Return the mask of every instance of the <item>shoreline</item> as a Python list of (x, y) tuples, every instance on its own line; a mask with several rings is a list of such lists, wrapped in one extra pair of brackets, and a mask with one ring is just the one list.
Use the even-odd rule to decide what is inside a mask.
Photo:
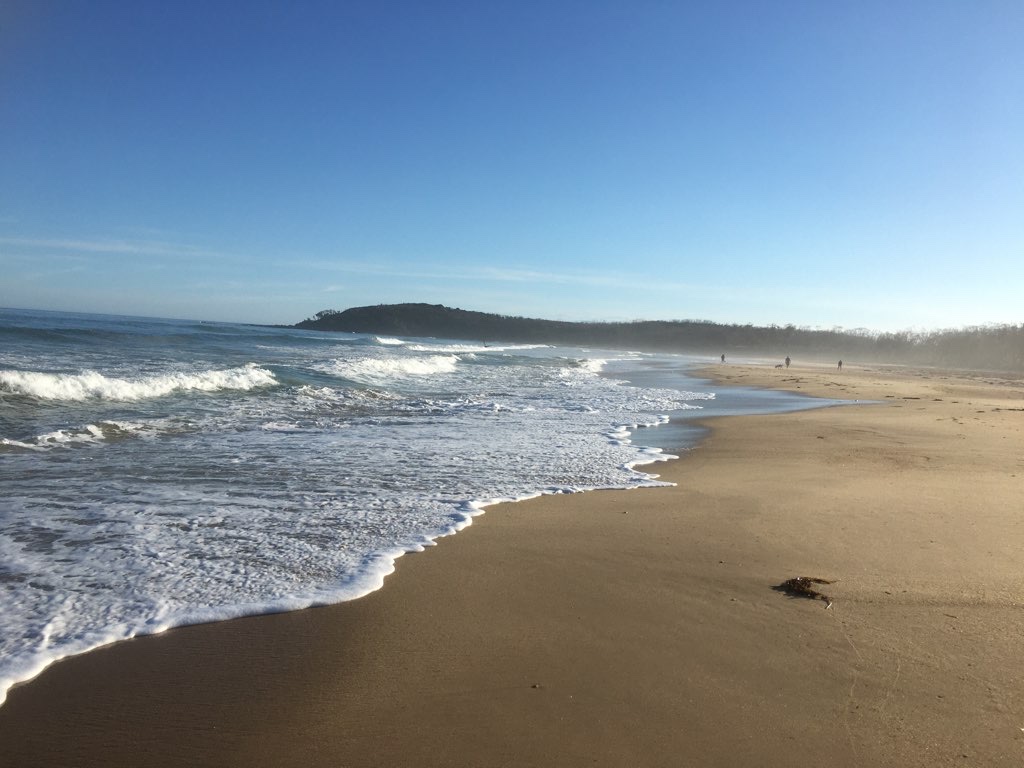
[[(1019, 381), (936, 372), (792, 367), (783, 376), (761, 366), (711, 366), (703, 370), (722, 383), (785, 388), (885, 403), (708, 420), (712, 433), (680, 459), (659, 464), (660, 478), (677, 486), (549, 496), (491, 507), (472, 525), (421, 554), (400, 558), (384, 589), (339, 605), (182, 628), (109, 646), (56, 663), (32, 681), (14, 687), (0, 713), (0, 764), (155, 765), (739, 765), (1019, 765), (1024, 753), (1024, 683), (1017, 661), (1024, 590), (1018, 563), (1024, 540), (1021, 499), (1024, 389)], [(835, 604), (788, 598), (770, 587), (798, 574), (839, 580), (827, 588)]]
[[(44, 658), (35, 657), (12, 673), (8, 672), (0, 681), (0, 710), (11, 690), (30, 683), (54, 664), (117, 644), (187, 627), (335, 605), (359, 599), (382, 588), (387, 577), (394, 573), (397, 560), (406, 555), (419, 553), (437, 545), (440, 540), (457, 534), (488, 509), (497, 505), (526, 501), (545, 495), (556, 495), (604, 490), (626, 490), (638, 487), (657, 487), (661, 483), (646, 468), (676, 458), (659, 447), (637, 447), (634, 459), (615, 466), (623, 475), (619, 485), (593, 485), (573, 484), (561, 488), (540, 486), (511, 496), (484, 495), (446, 501), (452, 512), (446, 516), (447, 526), (408, 534), (404, 540), (383, 548), (365, 552), (360, 560), (364, 568), (341, 579), (263, 602), (246, 602), (210, 607), (196, 607), (190, 612), (178, 612), (171, 616), (147, 616), (135, 617), (77, 636), (76, 641), (63, 644)], [(620, 441), (641, 429), (654, 428), (668, 422), (668, 417), (660, 416), (650, 422), (615, 424), (610, 432), (595, 434), (595, 440)]]

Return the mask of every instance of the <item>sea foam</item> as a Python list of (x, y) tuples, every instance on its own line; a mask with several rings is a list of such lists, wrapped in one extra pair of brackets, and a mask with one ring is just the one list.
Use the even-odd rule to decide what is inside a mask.
[(457, 355), (436, 354), (427, 356), (378, 358), (372, 357), (336, 360), (321, 369), (348, 379), (377, 381), (396, 378), (428, 376), (453, 372), (460, 361)]
[(445, 352), (458, 354), (477, 353), (498, 353), (512, 351), (541, 349), (548, 348), (550, 345), (532, 344), (509, 344), (505, 345), (497, 344), (441, 344), (435, 345), (409, 344), (408, 349), (412, 351), (425, 352)]
[(192, 373), (175, 372), (138, 378), (115, 378), (90, 370), (75, 374), (49, 373), (26, 371), (0, 371), (0, 391), (48, 400), (65, 401), (79, 401), (93, 399), (132, 401), (162, 396), (181, 391), (214, 392), (224, 390), (247, 390), (275, 384), (277, 380), (272, 373), (253, 363), (247, 366), (225, 370), (209, 370)]
[(155, 423), (137, 423), (122, 421), (102, 421), (98, 423), (55, 430), (22, 440), (6, 438), (0, 438), (0, 446), (10, 449), (17, 449), (41, 451), (59, 448), (65, 448), (107, 440), (132, 437), (150, 437), (162, 431)]

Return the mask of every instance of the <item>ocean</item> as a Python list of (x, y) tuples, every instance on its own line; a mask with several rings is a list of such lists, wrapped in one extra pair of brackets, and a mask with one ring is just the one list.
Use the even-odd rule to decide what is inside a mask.
[(832, 403), (782, 393), (716, 388), (687, 374), (701, 359), (663, 354), (317, 332), (249, 325), (0, 309), (0, 704), (13, 684), (29, 679), (55, 660), (122, 639), (181, 625), (344, 601), (379, 588), (398, 557), (461, 529), (490, 504), (545, 494), (658, 485), (655, 463), (693, 445), (701, 437), (693, 416), (790, 410)]

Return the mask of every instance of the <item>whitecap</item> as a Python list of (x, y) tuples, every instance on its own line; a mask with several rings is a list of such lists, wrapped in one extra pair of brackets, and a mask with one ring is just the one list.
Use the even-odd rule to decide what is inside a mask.
[(248, 390), (277, 383), (274, 374), (253, 363), (243, 367), (223, 370), (209, 370), (190, 373), (176, 372), (137, 378), (118, 378), (106, 376), (96, 371), (88, 370), (75, 374), (60, 374), (29, 371), (0, 371), (0, 391), (57, 401), (78, 401), (92, 399), (131, 401), (162, 396), (181, 391), (195, 391), (212, 392), (224, 390)]
[(459, 344), (433, 345), (415, 344), (407, 347), (412, 351), (427, 352), (445, 352), (459, 354), (464, 353), (495, 353), (520, 350), (528, 350), (548, 348), (548, 345), (536, 344), (514, 344), (508, 345), (486, 344)]
[(336, 360), (324, 368), (327, 372), (356, 380), (384, 380), (399, 377), (415, 377), (449, 373), (453, 372), (460, 360), (456, 355), (431, 355), (423, 357), (403, 357), (344, 359)]

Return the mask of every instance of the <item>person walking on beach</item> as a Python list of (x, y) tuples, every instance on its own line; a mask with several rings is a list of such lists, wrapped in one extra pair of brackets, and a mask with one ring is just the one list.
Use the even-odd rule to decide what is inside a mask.
[(841, 372), (843, 364), (841, 358), (838, 362), (838, 370), (840, 370)]
[(724, 363), (726, 362), (726, 355), (723, 353), (721, 356), (721, 362)]
[(790, 367), (791, 360), (789, 356), (788, 355), (785, 359), (785, 365), (787, 369)]

